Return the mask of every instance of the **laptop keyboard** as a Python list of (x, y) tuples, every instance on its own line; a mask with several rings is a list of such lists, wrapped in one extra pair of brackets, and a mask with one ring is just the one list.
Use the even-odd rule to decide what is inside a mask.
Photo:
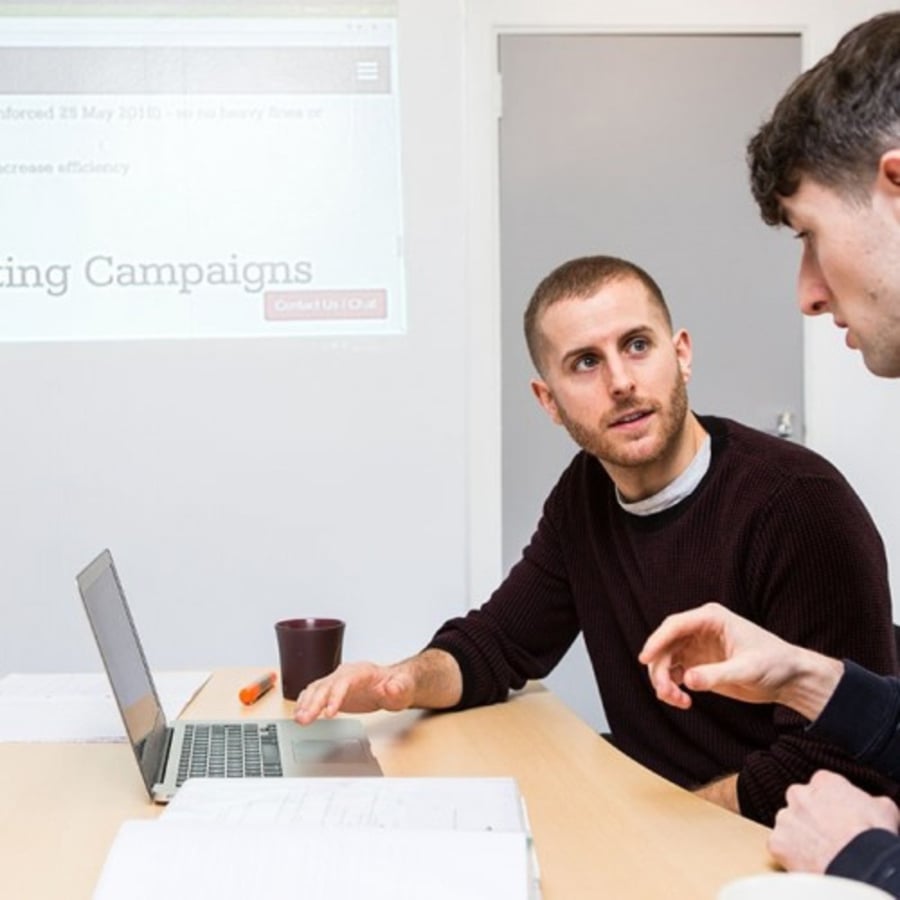
[(273, 723), (260, 725), (253, 722), (230, 724), (215, 724), (189, 723), (184, 726), (184, 738), (178, 768), (176, 786), (180, 786), (186, 779), (193, 777), (260, 777), (282, 776), (282, 770), (277, 740), (277, 726)]

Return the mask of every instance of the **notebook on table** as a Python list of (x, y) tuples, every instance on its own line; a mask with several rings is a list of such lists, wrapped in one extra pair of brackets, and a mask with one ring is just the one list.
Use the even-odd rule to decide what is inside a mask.
[(191, 777), (381, 776), (381, 770), (360, 722), (349, 718), (321, 720), (303, 727), (289, 720), (266, 720), (178, 721), (167, 723), (110, 551), (104, 550), (77, 575), (77, 585), (147, 791), (155, 802), (167, 803), (181, 784)]

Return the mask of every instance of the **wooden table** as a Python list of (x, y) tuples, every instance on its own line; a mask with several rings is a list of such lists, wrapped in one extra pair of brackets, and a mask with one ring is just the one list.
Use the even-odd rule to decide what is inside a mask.
[[(765, 846), (768, 830), (699, 799), (659, 777), (615, 750), (547, 690), (536, 685), (505, 703), (450, 715), (412, 712), (361, 716), (386, 776), (514, 776), (526, 800), (541, 872), (544, 900), (578, 900), (601, 897), (656, 900), (713, 900), (720, 885), (737, 876), (766, 871), (772, 867)], [(129, 747), (124, 744), (6, 744), (0, 744), (0, 793), (5, 811), (0, 822), (0, 894), (4, 897), (73, 900), (89, 897), (119, 823), (128, 818), (150, 818), (161, 811), (148, 800)], [(238, 687), (261, 673), (257, 668), (219, 670), (184, 713), (186, 718), (288, 717), (293, 706), (273, 690), (253, 707), (243, 708), (236, 698)]]

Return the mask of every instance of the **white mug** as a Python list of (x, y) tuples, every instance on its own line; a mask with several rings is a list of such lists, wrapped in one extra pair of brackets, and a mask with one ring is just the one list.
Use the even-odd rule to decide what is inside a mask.
[(886, 900), (892, 896), (881, 889), (860, 882), (835, 876), (801, 873), (769, 873), (737, 879), (723, 886), (716, 896), (716, 900)]

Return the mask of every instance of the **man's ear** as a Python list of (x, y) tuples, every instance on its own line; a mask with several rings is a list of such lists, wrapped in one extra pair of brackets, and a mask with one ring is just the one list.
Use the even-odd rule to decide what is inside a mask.
[(895, 148), (887, 151), (881, 156), (875, 183), (875, 193), (885, 199), (892, 205), (896, 219), (900, 222), (900, 148)]
[(900, 191), (900, 148), (894, 148), (885, 152), (880, 159), (878, 174), (879, 178), (883, 178), (896, 189)]
[(560, 425), (562, 424), (559, 414), (557, 405), (549, 386), (543, 381), (539, 379), (533, 379), (530, 383), (531, 389), (541, 406), (555, 424)]
[(692, 373), (692, 343), (689, 333), (684, 329), (680, 329), (673, 335), (673, 343), (675, 350), (677, 359), (684, 383), (688, 383)]

